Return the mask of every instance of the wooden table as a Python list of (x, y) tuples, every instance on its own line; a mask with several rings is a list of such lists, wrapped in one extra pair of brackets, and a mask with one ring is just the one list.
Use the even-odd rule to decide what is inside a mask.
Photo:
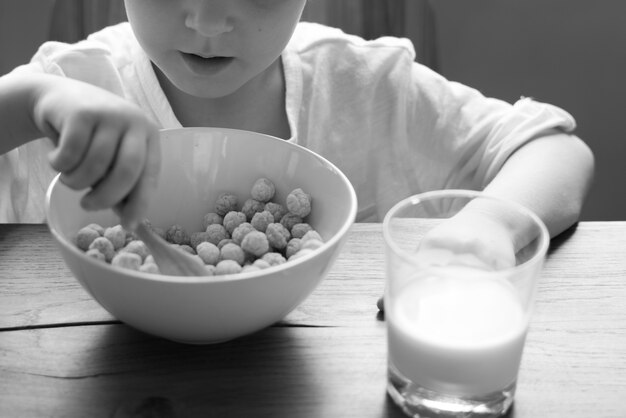
[[(401, 412), (385, 394), (386, 362), (385, 323), (374, 304), (384, 289), (381, 224), (357, 224), (351, 229), (347, 243), (331, 272), (305, 303), (279, 323), (259, 333), (219, 345), (194, 346), (175, 343), (141, 333), (115, 320), (84, 292), (64, 264), (45, 225), (0, 225), (0, 417), (109, 417), (144, 416), (185, 417), (403, 417)], [(582, 223), (553, 241), (541, 283), (520, 373), (516, 400), (510, 416), (516, 418), (626, 417), (626, 222)]]

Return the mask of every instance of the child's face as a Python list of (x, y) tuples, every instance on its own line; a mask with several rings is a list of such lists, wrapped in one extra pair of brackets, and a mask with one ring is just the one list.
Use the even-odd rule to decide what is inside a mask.
[(278, 58), (291, 37), (307, 0), (125, 0), (127, 15), (137, 39), (152, 61), (177, 88), (193, 96), (205, 98), (217, 98), (231, 94), (243, 85), (266, 71)]

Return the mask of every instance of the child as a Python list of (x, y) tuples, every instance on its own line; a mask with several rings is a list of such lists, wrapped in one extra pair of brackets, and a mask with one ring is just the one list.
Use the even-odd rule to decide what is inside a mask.
[[(86, 208), (95, 209), (118, 205), (128, 226), (143, 217), (159, 166), (158, 129), (185, 126), (214, 126), (258, 131), (298, 143), (331, 159), (349, 178), (355, 187), (359, 202), (357, 221), (380, 221), (393, 204), (411, 194), (442, 188), (483, 189), (491, 194), (520, 202), (536, 212), (555, 236), (577, 220), (593, 174), (593, 157), (587, 146), (572, 134), (576, 124), (570, 115), (558, 108), (523, 98), (513, 105), (482, 96), (477, 90), (449, 81), (416, 62), (412, 45), (405, 39), (383, 38), (370, 42), (324, 26), (298, 22), (307, 0), (125, 0), (129, 22), (104, 29), (75, 45), (52, 42), (43, 45), (30, 63), (0, 79), (0, 209), (1, 222), (43, 222), (42, 206), (45, 190), (56, 170), (62, 173), (62, 181), (76, 190), (90, 189), (82, 203)], [(479, 236), (490, 230), (484, 212), (468, 215), (470, 226)], [(51, 140), (28, 141), (45, 136)]]

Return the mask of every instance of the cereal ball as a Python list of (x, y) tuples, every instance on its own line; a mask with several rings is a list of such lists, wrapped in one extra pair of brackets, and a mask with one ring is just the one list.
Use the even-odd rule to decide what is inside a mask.
[(213, 265), (210, 264), (205, 266), (206, 272), (206, 276), (213, 276), (215, 275), (216, 267)]
[(269, 224), (274, 223), (274, 217), (269, 211), (265, 210), (264, 211), (255, 213), (251, 221), (252, 226), (258, 231), (265, 232)]
[(243, 249), (238, 245), (234, 243), (228, 243), (221, 248), (220, 253), (220, 260), (232, 260), (237, 262), (241, 267), (245, 262), (246, 257)]
[(254, 200), (260, 201), (264, 203), (270, 201), (274, 197), (275, 193), (275, 187), (273, 183), (269, 179), (265, 178), (259, 178), (254, 184), (251, 191), (251, 195)]
[(111, 261), (115, 254), (115, 251), (113, 245), (107, 238), (103, 237), (97, 237), (89, 246), (89, 250), (93, 249), (97, 249), (104, 255), (107, 262)]
[(228, 238), (220, 241), (217, 245), (218, 249), (221, 249), (225, 245), (229, 243), (235, 243), (234, 239)]
[(101, 253), (99, 249), (95, 248), (94, 248), (86, 250), (86, 255), (88, 256), (97, 259), (97, 260), (105, 262), (106, 260), (104, 254)]
[(321, 247), (324, 243), (320, 240), (314, 239), (312, 238), (307, 240), (303, 243), (301, 243), (301, 249), (308, 249), (315, 250)]
[(250, 232), (246, 234), (241, 243), (241, 248), (245, 251), (257, 257), (261, 256), (269, 251), (269, 242), (266, 234), (260, 231), (255, 230)]
[(261, 269), (258, 267), (252, 264), (247, 264), (245, 265), (244, 265), (241, 272), (243, 273), (248, 272), (260, 271)]
[(143, 241), (139, 240), (133, 240), (120, 250), (120, 252), (125, 252), (134, 253), (140, 256), (143, 262), (150, 253), (146, 245)]
[(113, 245), (115, 250), (118, 250), (123, 247), (126, 243), (126, 232), (121, 225), (116, 225), (105, 229), (104, 233), (104, 237), (110, 240)]
[(210, 242), (203, 242), (198, 245), (197, 250), (197, 254), (202, 260), (204, 264), (209, 265), (216, 265), (220, 258), (220, 251), (217, 246), (216, 246)]
[(176, 224), (169, 227), (166, 231), (166, 240), (171, 243), (182, 245), (183, 244), (190, 245), (190, 237), (186, 230), (181, 226)]
[(216, 266), (215, 271), (215, 275), (222, 275), (235, 274), (241, 272), (242, 268), (243, 267), (233, 260), (221, 260)]
[(192, 255), (196, 255), (196, 251), (189, 245), (183, 244), (178, 246), (181, 250), (186, 252)]
[(303, 257), (309, 254), (314, 252), (314, 250), (310, 249), (301, 249), (301, 250), (294, 254), (289, 258), (290, 261), (293, 260)]
[(218, 196), (215, 205), (215, 211), (218, 215), (222, 216), (226, 215), (229, 211), (236, 211), (238, 206), (238, 198), (234, 194), (228, 193), (223, 193)]
[(271, 266), (267, 261), (260, 258), (256, 260), (251, 264), (254, 265), (256, 267), (260, 268), (258, 269), (263, 269), (271, 267)]
[(286, 199), (286, 205), (289, 212), (304, 218), (311, 212), (311, 196), (303, 191), (302, 189), (298, 188), (289, 193)]
[(202, 242), (206, 242), (210, 240), (209, 239), (210, 234), (205, 231), (200, 231), (198, 232), (193, 232), (190, 237), (190, 246), (195, 249), (196, 249), (198, 245)]
[(296, 224), (304, 222), (303, 221), (302, 217), (292, 213), (286, 213), (280, 220), (280, 222), (289, 232)]
[(101, 236), (103, 236), (105, 228), (100, 225), (96, 223), (92, 223), (86, 226), (86, 227), (90, 228), (96, 231)]
[(302, 242), (302, 246), (304, 246), (308, 240), (315, 240), (320, 241), (323, 243), (324, 241), (320, 235), (317, 231), (312, 230), (308, 232), (301, 238)]
[(145, 262), (139, 267), (139, 271), (149, 273), (156, 274), (160, 274), (160, 271), (156, 263), (149, 263)]
[(301, 239), (299, 238), (292, 238), (288, 243), (285, 250), (285, 257), (288, 259), (294, 254), (298, 252), (301, 248)]
[(314, 229), (307, 223), (298, 223), (293, 226), (290, 231), (291, 231), (291, 236), (294, 238), (302, 238), (305, 234)]
[(142, 263), (142, 259), (140, 255), (130, 252), (118, 252), (113, 258), (111, 262), (112, 265), (132, 270), (138, 271)]
[(274, 266), (282, 264), (286, 262), (286, 260), (282, 254), (275, 252), (268, 252), (261, 257), (261, 261), (262, 260), (266, 262), (271, 266)]
[(94, 240), (101, 237), (100, 233), (88, 226), (80, 229), (77, 234), (75, 240), (77, 247), (83, 251), (87, 251)]
[(149, 263), (157, 264), (156, 263), (156, 262), (153, 255), (149, 254), (144, 260), (144, 264)]
[(220, 226), (223, 222), (223, 217), (218, 214), (214, 212), (209, 212), (203, 216), (202, 224), (201, 228), (202, 230), (206, 230), (209, 225), (216, 224), (220, 224)]
[(246, 222), (241, 224), (233, 231), (232, 237), (231, 237), (236, 244), (241, 245), (243, 238), (250, 232), (255, 231), (255, 229), (250, 223)]
[(206, 231), (208, 234), (208, 241), (216, 245), (222, 240), (229, 238), (229, 234), (223, 225), (217, 224), (212, 224), (207, 227)]
[(247, 221), (250, 222), (252, 219), (255, 213), (263, 211), (265, 207), (265, 203), (259, 201), (254, 199), (249, 199), (244, 202), (241, 210), (246, 216)]
[(282, 224), (278, 223), (273, 223), (267, 226), (266, 235), (268, 239), (270, 245), (274, 248), (280, 250), (285, 248), (287, 244), (291, 237), (289, 232)]
[(288, 213), (286, 207), (278, 203), (274, 202), (269, 202), (265, 204), (264, 210), (269, 211), (272, 215), (276, 222), (280, 221), (284, 215)]
[(231, 211), (224, 215), (223, 221), (223, 225), (229, 233), (231, 235), (235, 228), (241, 224), (247, 221), (246, 215), (242, 212), (236, 211)]

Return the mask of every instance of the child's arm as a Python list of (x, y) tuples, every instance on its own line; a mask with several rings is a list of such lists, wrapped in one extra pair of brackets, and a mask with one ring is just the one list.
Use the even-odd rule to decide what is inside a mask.
[[(577, 221), (593, 177), (594, 161), (592, 153), (582, 141), (572, 135), (557, 134), (530, 141), (511, 155), (495, 178), (483, 191), (489, 195), (517, 202), (530, 209), (542, 219), (552, 237), (562, 232)], [(493, 269), (514, 265), (515, 253), (535, 238), (536, 229), (524, 223), (528, 220), (488, 199), (475, 199), (456, 215), (432, 230), (421, 243), (418, 255), (438, 263), (465, 263), (482, 264)]]
[(512, 154), (494, 179), (484, 190), (490, 194), (518, 202), (535, 212), (545, 223), (552, 237), (556, 236), (575, 223), (579, 218), (584, 201), (592, 183), (594, 170), (594, 157), (588, 146), (575, 136), (564, 134), (555, 134), (531, 141)]
[[(579, 138), (566, 134), (557, 134), (530, 141), (511, 155), (495, 178), (484, 190), (489, 195), (515, 201), (534, 211), (546, 225), (551, 237), (558, 235), (577, 221), (593, 178), (594, 158), (589, 148)], [(469, 204), (456, 215), (432, 230), (425, 236), (415, 255), (437, 264), (464, 264), (499, 269), (515, 265), (515, 253), (535, 236), (528, 236), (529, 229), (513, 214), (485, 200), (477, 199)], [(384, 310), (383, 301), (381, 297), (377, 303), (379, 309)]]
[(83, 207), (92, 210), (118, 206), (122, 215), (122, 221), (128, 226), (143, 217), (147, 206), (148, 194), (155, 184), (160, 162), (160, 152), (158, 146), (158, 129), (143, 113), (138, 107), (107, 91), (82, 82), (57, 76), (38, 74), (19, 75), (10, 74), (0, 78), (0, 155), (34, 139), (47, 136), (57, 145), (49, 157), (52, 168), (62, 173), (61, 180), (73, 190), (91, 189), (82, 200)]

